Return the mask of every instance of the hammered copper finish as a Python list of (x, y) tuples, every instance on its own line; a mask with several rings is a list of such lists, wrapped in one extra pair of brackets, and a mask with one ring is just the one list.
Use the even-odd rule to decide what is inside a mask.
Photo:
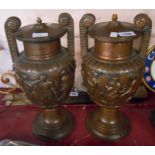
[[(63, 138), (70, 134), (73, 130), (75, 126), (75, 121), (73, 116), (70, 112), (63, 108), (59, 106), (69, 95), (74, 83), (75, 64), (74, 55), (74, 26), (72, 17), (66, 13), (62, 13), (59, 17), (59, 24), (48, 24), (42, 23), (42, 21), (39, 17), (36, 24), (30, 25), (20, 28), (21, 23), (20, 19), (16, 17), (12, 17), (8, 18), (5, 24), (6, 35), (7, 37), (13, 62), (13, 66), (16, 73), (18, 77), (19, 83), (25, 92), (26, 96), (34, 103), (40, 105), (44, 110), (40, 113), (38, 115), (34, 121), (33, 128), (33, 133), (38, 137), (45, 140), (58, 140)], [(60, 38), (67, 32), (68, 42), (68, 48), (62, 47), (61, 45)], [(17, 45), (15, 37), (19, 40), (23, 41), (24, 47), (24, 51), (20, 53), (18, 51)], [(46, 35), (48, 36), (38, 36), (38, 35)], [(36, 36), (33, 37), (34, 32)]]
[[(121, 138), (125, 136), (129, 133), (131, 127), (128, 119), (126, 115), (120, 111), (120, 107), (126, 103), (135, 93), (141, 82), (143, 74), (145, 61), (145, 56), (148, 46), (150, 38), (152, 25), (151, 19), (145, 14), (141, 14), (137, 15), (134, 19), (134, 24), (130, 23), (117, 21), (118, 18), (116, 14), (112, 16), (112, 21), (94, 24), (95, 20), (94, 15), (90, 14), (86, 14), (81, 18), (80, 25), (80, 29), (81, 51), (83, 61), (82, 62), (82, 74), (84, 82), (88, 93), (93, 101), (101, 107), (94, 111), (90, 113), (86, 122), (87, 127), (92, 134), (99, 138), (107, 140), (115, 140)], [(121, 32), (132, 32), (133, 36), (118, 36), (116, 37), (110, 36), (111, 32), (115, 32), (119, 34)], [(133, 46), (134, 40), (139, 37), (142, 37), (141, 45), (140, 46), (140, 50), (135, 49)], [(94, 47), (88, 49), (88, 35), (94, 38)]]

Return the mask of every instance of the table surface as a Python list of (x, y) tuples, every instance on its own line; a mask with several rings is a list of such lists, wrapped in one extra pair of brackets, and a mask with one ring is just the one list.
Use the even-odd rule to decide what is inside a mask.
[[(151, 113), (155, 108), (155, 96), (150, 96), (149, 98), (138, 102), (133, 102), (123, 107), (122, 110), (128, 117), (131, 123), (131, 127), (132, 127), (131, 131), (128, 136), (119, 140), (113, 141), (106, 141), (97, 139), (90, 134), (85, 127), (85, 123), (88, 113), (93, 110), (97, 108), (97, 106), (93, 104), (88, 104), (78, 105), (76, 104), (64, 105), (65, 108), (72, 112), (75, 117), (76, 121), (76, 127), (72, 134), (65, 139), (60, 141), (51, 141), (49, 142), (43, 141), (35, 137), (32, 133), (32, 125), (35, 117), (37, 113), (43, 110), (37, 106), (33, 105), (25, 106), (13, 106), (7, 109), (8, 110), (0, 114), (0, 140), (5, 139), (18, 140), (28, 142), (37, 145), (50, 145), (71, 146), (75, 145), (82, 146), (132, 146), (155, 145), (155, 127), (151, 123), (150, 119)], [(0, 103), (0, 110), (2, 110), (5, 106)]]

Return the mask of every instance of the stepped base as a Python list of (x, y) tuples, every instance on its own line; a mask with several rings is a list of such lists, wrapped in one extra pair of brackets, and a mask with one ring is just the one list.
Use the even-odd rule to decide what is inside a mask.
[(127, 136), (130, 130), (130, 124), (128, 119), (126, 115), (118, 110), (112, 109), (101, 108), (97, 110), (90, 113), (87, 120), (86, 124), (89, 131), (95, 136), (101, 139), (108, 140), (116, 140), (121, 138)]
[(70, 134), (73, 130), (75, 127), (75, 121), (73, 116), (70, 112), (63, 108), (57, 108), (53, 109), (47, 109), (40, 113), (39, 113), (34, 122), (33, 127), (33, 131), (34, 135), (43, 140), (60, 140), (64, 138)]

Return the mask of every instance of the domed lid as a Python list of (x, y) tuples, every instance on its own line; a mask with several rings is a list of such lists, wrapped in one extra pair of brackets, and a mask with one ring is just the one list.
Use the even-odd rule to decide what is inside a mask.
[(120, 42), (129, 41), (134, 39), (140, 36), (142, 31), (142, 30), (137, 27), (133, 24), (132, 23), (124, 22), (117, 21), (118, 17), (117, 18), (117, 14), (113, 14), (112, 17), (112, 21), (99, 23), (92, 25), (88, 30), (88, 34), (92, 37), (96, 39), (101, 41), (112, 42)]
[(21, 28), (15, 33), (15, 37), (19, 40), (27, 42), (46, 42), (54, 40), (59, 38), (65, 34), (66, 33), (66, 29), (62, 26), (58, 24), (54, 23), (50, 24), (46, 23), (42, 23), (42, 22), (41, 18), (37, 18), (37, 23), (35, 24), (25, 26)]

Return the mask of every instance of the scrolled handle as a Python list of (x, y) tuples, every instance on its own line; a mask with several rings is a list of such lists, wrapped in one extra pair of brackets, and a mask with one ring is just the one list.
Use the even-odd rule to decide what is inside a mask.
[(8, 43), (12, 59), (13, 63), (14, 63), (17, 58), (18, 58), (19, 54), (16, 40), (14, 34), (16, 32), (17, 32), (21, 25), (21, 22), (19, 18), (17, 17), (11, 17), (7, 19), (5, 23), (5, 30)]
[(73, 19), (70, 14), (66, 13), (62, 13), (59, 15), (59, 19), (58, 20), (60, 25), (64, 26), (67, 30), (67, 35), (68, 45), (68, 49), (71, 55), (74, 56), (74, 52), (75, 54), (74, 49), (75, 51), (74, 46), (74, 23)]
[(83, 15), (83, 16), (80, 21), (80, 26), (79, 24), (80, 28), (80, 39), (81, 49), (81, 53), (82, 57), (84, 57), (88, 50), (88, 36), (87, 31), (89, 27), (95, 23), (95, 19), (96, 20), (94, 15), (92, 14), (87, 14)]
[(18, 79), (16, 75), (12, 70), (11, 72), (7, 72), (1, 75), (0, 80), (2, 83), (6, 84), (10, 84), (10, 79), (7, 77), (9, 76), (13, 78), (14, 78), (14, 79), (16, 83), (15, 85), (11, 85), (12, 88), (5, 91), (6, 90), (2, 91), (4, 90), (0, 90), (0, 93), (5, 94), (12, 93), (16, 91), (18, 87), (19, 88), (20, 88), (18, 84)]
[(139, 14), (137, 15), (136, 15), (134, 19), (134, 23), (138, 28), (142, 29), (143, 33), (142, 34), (142, 40), (140, 48), (140, 55), (145, 58), (147, 53), (148, 48), (150, 40), (152, 28), (152, 21), (150, 17), (146, 14)]

